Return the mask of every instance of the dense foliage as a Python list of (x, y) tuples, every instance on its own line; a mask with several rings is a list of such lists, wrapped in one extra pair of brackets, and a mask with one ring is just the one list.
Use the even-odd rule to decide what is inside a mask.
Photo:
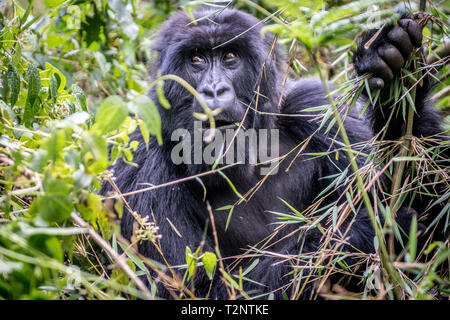
[[(129, 140), (129, 133), (140, 129), (145, 140), (154, 139), (161, 143), (161, 121), (154, 102), (145, 95), (153, 85), (161, 89), (164, 79), (149, 82), (147, 68), (155, 57), (149, 48), (159, 26), (173, 10), (181, 7), (188, 12), (205, 1), (76, 0), (0, 1), (0, 299), (84, 299), (155, 298), (158, 294), (152, 280), (148, 290), (136, 276), (148, 275), (150, 269), (162, 271), (171, 266), (162, 266), (139, 255), (135, 248), (139, 241), (158, 241), (158, 228), (137, 215), (138, 235), (129, 243), (120, 236), (118, 219), (122, 210), (128, 210), (126, 202), (113, 202), (96, 194), (104, 180), (112, 182), (107, 167), (120, 157), (132, 165), (137, 142)], [(285, 46), (290, 68), (286, 76), (318, 76), (335, 84), (340, 101), (321, 107), (324, 121), (332, 118), (331, 125), (339, 125), (339, 106), (353, 105), (367, 83), (362, 79), (353, 79), (352, 55), (361, 32), (398, 19), (392, 1), (372, 1), (272, 0), (260, 1), (240, 0), (233, 4), (263, 19), (267, 25), (266, 31), (274, 32)], [(448, 268), (450, 257), (449, 241), (429, 243), (423, 252), (417, 252), (413, 227), (403, 255), (394, 256), (382, 250), (375, 256), (366, 256), (360, 267), (367, 268), (361, 281), (367, 284), (364, 292), (351, 293), (338, 287), (320, 291), (324, 298), (371, 298), (435, 299), (450, 295), (450, 278)], [(426, 72), (436, 80), (434, 95), (438, 108), (448, 115), (450, 109), (448, 53), (450, 7), (448, 1), (427, 2), (428, 22), (424, 29), (423, 54), (412, 57), (408, 63), (416, 63), (427, 56), (429, 64), (413, 74), (406, 71), (393, 96), (405, 118), (414, 106), (414, 88)], [(398, 171), (410, 173), (406, 184), (398, 186), (400, 203), (406, 193), (433, 192), (420, 184), (419, 177), (430, 176), (446, 185), (446, 192), (437, 196), (433, 205), (447, 203), (433, 224), (444, 221), (447, 228), (450, 219), (448, 181), (448, 168), (439, 167), (439, 148), (427, 148), (419, 139), (408, 146), (411, 151), (407, 154), (398, 153), (399, 144), (377, 146), (369, 157), (381, 166), (386, 163), (393, 178)], [(220, 267), (215, 254), (198, 248), (186, 248), (185, 278), (172, 280), (176, 286), (188, 285), (197, 268), (205, 268), (209, 276)], [(292, 207), (291, 214), (277, 213), (284, 224), (306, 219), (317, 226), (324, 217), (337, 221), (342, 208), (334, 206), (322, 212), (298, 212)], [(365, 188), (343, 174), (333, 178), (330, 189), (342, 184), (355, 184), (346, 195), (350, 207), (359, 199), (358, 192)], [(339, 268), (344, 275), (355, 271), (342, 263), (343, 254), (336, 254), (330, 262), (331, 268), (320, 269), (316, 260), (310, 262), (326, 277)], [(241, 288), (248, 269), (235, 276), (223, 271), (228, 279), (228, 285)], [(368, 183), (373, 168), (359, 168), (355, 174)], [(394, 224), (380, 228), (380, 233), (395, 236), (398, 231)], [(388, 216), (399, 207), (399, 202), (380, 211)], [(390, 246), (383, 238), (375, 239), (381, 248)], [(163, 93), (159, 90), (159, 103), (167, 105)], [(375, 102), (378, 95), (375, 91), (370, 98)], [(415, 4), (401, 4), (410, 8)], [(117, 254), (120, 246), (124, 254)], [(418, 5), (409, 9), (417, 11)]]

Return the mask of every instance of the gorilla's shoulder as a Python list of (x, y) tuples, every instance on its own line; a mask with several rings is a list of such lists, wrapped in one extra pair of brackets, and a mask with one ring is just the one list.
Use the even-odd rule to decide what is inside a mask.
[(295, 81), (292, 81), (287, 84), (285, 91), (284, 102), (280, 111), (285, 114), (295, 114), (309, 108), (329, 104), (329, 101), (327, 97), (326, 92), (322, 83), (319, 79), (313, 78), (306, 78)]

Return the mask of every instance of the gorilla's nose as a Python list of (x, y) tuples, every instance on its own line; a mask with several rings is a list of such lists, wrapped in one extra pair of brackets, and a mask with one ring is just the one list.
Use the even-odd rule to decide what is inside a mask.
[(209, 108), (214, 109), (220, 108), (224, 109), (233, 105), (235, 96), (233, 88), (228, 84), (224, 82), (220, 82), (215, 84), (205, 84), (201, 86), (198, 90), (199, 94), (200, 94), (207, 104)]

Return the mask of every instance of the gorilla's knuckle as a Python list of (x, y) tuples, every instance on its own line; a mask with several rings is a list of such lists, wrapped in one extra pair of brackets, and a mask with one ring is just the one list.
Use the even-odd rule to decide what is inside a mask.
[(397, 71), (403, 66), (404, 62), (404, 60), (401, 54), (397, 48), (390, 44), (385, 44), (387, 45), (382, 46), (378, 49), (378, 53), (389, 66), (396, 71)]
[(423, 35), (421, 26), (415, 21), (412, 19), (401, 19), (400, 21), (399, 19), (399, 24), (408, 35), (412, 43), (415, 47), (420, 47), (422, 40)]
[(396, 47), (402, 54), (404, 57), (408, 57), (410, 55), (413, 50), (413, 46), (407, 32), (404, 31), (403, 28), (399, 27), (394, 27), (387, 35), (390, 43)]

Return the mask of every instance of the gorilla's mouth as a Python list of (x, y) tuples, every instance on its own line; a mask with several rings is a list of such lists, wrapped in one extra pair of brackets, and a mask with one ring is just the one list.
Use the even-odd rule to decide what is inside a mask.
[[(227, 129), (231, 129), (235, 128), (239, 125), (239, 121), (234, 121), (222, 120), (219, 119), (215, 120), (215, 125), (216, 129), (224, 130)], [(210, 129), (211, 122), (207, 121), (202, 125), (204, 125), (204, 129)]]

